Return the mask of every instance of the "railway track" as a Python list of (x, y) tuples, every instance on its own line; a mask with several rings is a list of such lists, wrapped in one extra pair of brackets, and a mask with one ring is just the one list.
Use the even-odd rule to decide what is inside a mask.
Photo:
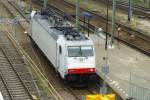
[[(117, 21), (116, 22), (116, 31), (119, 25), (120, 29), (121, 27), (121, 31), (119, 31), (120, 34), (118, 36), (117, 32), (118, 33), (117, 31), (115, 32), (114, 37), (115, 38), (125, 44), (140, 51), (141, 52), (149, 56), (150, 56), (150, 36), (146, 35), (146, 33), (141, 32), (141, 31), (130, 28), (130, 26), (124, 25), (124, 24)], [(70, 15), (70, 20), (74, 22), (75, 22), (75, 16), (72, 14), (75, 14), (75, 5), (65, 1), (66, 0), (56, 0), (54, 1), (50, 1), (49, 5), (47, 6), (49, 7), (56, 10), (59, 14), (63, 16), (65, 14)], [(107, 20), (105, 16), (101, 16), (98, 12), (93, 12), (88, 10), (81, 7), (80, 10), (80, 12), (84, 12), (85, 11), (91, 13), (93, 17), (93, 21), (92, 19), (90, 25), (90, 31), (95, 31), (95, 27), (101, 27), (106, 33), (106, 30), (105, 29)], [(111, 31), (111, 18), (109, 18), (108, 34), (110, 35)], [(83, 27), (87, 29), (87, 27), (83, 26), (83, 18), (84, 17), (80, 16), (80, 26)], [(39, 5), (43, 6), (41, 5), (43, 4), (39, 1), (33, 1), (35, 2)], [(61, 6), (60, 4), (61, 2)], [(82, 15), (81, 13), (80, 15)]]
[[(46, 76), (50, 77), (49, 76), (51, 77), (53, 77), (48, 80), (53, 80), (52, 83), (53, 86), (60, 92), (61, 91), (60, 95), (61, 93), (65, 93), (68, 92), (69, 95), (70, 93), (70, 97), (68, 97), (61, 95), (65, 100), (72, 100), (70, 99), (76, 100), (83, 100), (81, 98), (79, 99), (78, 95), (76, 94), (78, 93), (73, 92), (73, 89), (72, 92), (70, 88), (70, 90), (65, 87), (67, 86), (62, 87), (58, 86), (62, 84), (57, 84), (60, 82), (56, 81), (60, 79), (57, 79), (61, 77), (57, 77), (55, 70), (53, 68), (50, 70), (46, 71), (46, 73), (49, 73), (50, 71), (52, 72), (51, 75), (51, 76), (49, 74)], [(85, 96), (87, 92), (87, 90), (83, 90), (82, 93), (83, 95), (81, 96)], [(17, 7), (15, 7), (16, 6), (12, 3), (10, 1), (9, 4), (10, 2), (12, 6), (13, 4), (13, 8), (14, 6), (15, 8), (19, 10)], [(49, 65), (51, 64), (49, 64), (45, 65), (46, 64), (44, 63), (45, 64), (43, 66), (39, 66), (41, 67), (45, 66), (48, 67), (48, 65)], [(42, 65), (44, 61), (45, 62), (45, 61), (46, 60), (42, 61), (42, 63)], [(39, 51), (38, 54), (40, 54)], [(35, 51), (37, 51), (36, 49)], [(51, 67), (53, 66), (49, 66)], [(54, 70), (53, 72), (52, 70), (53, 70)], [(56, 77), (54, 77), (55, 75)], [(54, 81), (54, 85), (53, 83)], [(79, 90), (78, 92), (80, 92)]]
[[(133, 14), (139, 15), (145, 17), (146, 18), (150, 18), (150, 8), (137, 5), (133, 4), (132, 8), (133, 6)], [(126, 1), (124, 1), (120, 0), (122, 1), (118, 0), (116, 2), (117, 7), (128, 12), (128, 7), (129, 3)], [(97, 2), (100, 2), (105, 4), (106, 6), (107, 4), (107, 0), (97, 0)], [(112, 0), (109, 0), (109, 5), (112, 6)]]
[[(150, 36), (147, 36), (145, 32), (145, 34), (138, 30), (132, 29), (128, 26), (121, 23), (117, 21), (116, 22), (116, 29), (119, 25), (121, 29), (120, 33), (121, 33), (120, 37), (118, 34), (114, 34), (116, 35), (114, 37), (118, 40), (138, 50), (145, 54), (150, 55)], [(74, 14), (75, 7), (76, 6), (72, 4), (63, 0), (58, 2), (62, 2), (63, 5), (59, 5), (59, 3), (55, 3), (59, 1), (58, 0), (54, 1), (56, 2), (51, 1), (51, 4), (47, 5), (51, 8), (54, 9), (61, 15), (63, 15), (67, 13), (68, 15), (70, 14), (70, 15)], [(95, 29), (95, 27), (103, 27), (101, 28), (105, 29), (106, 21), (107, 20), (105, 16), (101, 16), (97, 13), (90, 11), (87, 10), (83, 8), (80, 8), (81, 12), (87, 11), (91, 13), (94, 17), (92, 18), (94, 19), (89, 26), (90, 26), (90, 30), (93, 32)], [(80, 26), (81, 26), (87, 29), (87, 27), (83, 26), (83, 19), (81, 15), (80, 23), (81, 21)], [(34, 3), (35, 1), (38, 5), (42, 6), (44, 4), (40, 2), (40, 0), (39, 1), (35, 0)], [(110, 36), (111, 30), (111, 24), (109, 21), (109, 32), (108, 32)], [(71, 20), (74, 22), (75, 22), (75, 16), (71, 16), (70, 19)], [(15, 6), (15, 7), (21, 14), (22, 15), (21, 11)], [(71, 9), (69, 10), (68, 11), (68, 12), (65, 11), (68, 9)], [(12, 5), (14, 6), (15, 5), (11, 3), (11, 5)], [(65, 8), (66, 9), (61, 9), (61, 8)], [(110, 22), (110, 17), (109, 20)], [(123, 32), (123, 36), (122, 34)], [(118, 39), (118, 35), (119, 37)]]
[[(80, 94), (76, 94), (77, 91), (77, 93), (81, 91), (80, 90), (76, 91), (72, 90), (70, 91), (72, 95), (76, 95), (74, 97), (77, 95), (78, 95)], [(79, 100), (81, 99), (79, 96), (79, 99), (78, 98), (77, 96), (76, 99)], [(63, 10), (60, 14), (62, 14), (60, 15), (64, 14)], [(54, 7), (55, 8), (59, 10), (58, 8)], [(50, 78), (50, 80), (51, 80), (51, 79)], [(54, 80), (55, 80), (55, 79), (54, 78)], [(72, 94), (72, 92), (73, 92), (73, 93)], [(89, 93), (90, 93), (90, 92), (89, 91)], [(74, 93), (74, 92), (75, 92), (75, 93)]]
[(69, 91), (70, 91), (72, 95), (75, 95), (73, 96), (77, 99), (75, 100), (85, 100), (86, 95), (90, 94), (89, 95), (95, 94), (90, 90), (88, 89), (76, 89), (70, 88)]
[(10, 1), (7, 2), (14, 7), (21, 15), (25, 20), (26, 21), (29, 23), (29, 18), (26, 18), (29, 16), (27, 16), (22, 12), (18, 6), (16, 6), (14, 2)]
[[(140, 5), (133, 4), (133, 9), (143, 10), (143, 12), (149, 12), (150, 11), (149, 7), (140, 6)], [(121, 1), (117, 0), (117, 4), (120, 5), (120, 4), (124, 6), (128, 7), (129, 4), (128, 1)], [(112, 0), (111, 1), (112, 3)]]
[[(38, 97), (38, 95), (40, 99), (45, 100), (50, 100), (48, 99), (57, 100), (62, 100), (60, 96), (57, 93), (50, 83), (49, 84), (47, 79), (43, 77), (42, 78), (42, 82), (44, 78), (45, 79), (46, 79), (46, 85), (45, 87), (45, 82), (40, 83), (38, 79), (37, 82), (33, 77), (32, 79), (29, 77), (27, 77), (25, 81), (23, 76), (23, 82), (24, 80), (25, 84), (32, 94), (33, 97), (34, 95)], [(25, 48), (26, 50), (29, 54), (30, 55), (32, 56), (28, 57), (26, 54), (25, 52), (25, 55), (24, 55), (26, 59), (27, 56), (27, 60), (28, 58), (30, 62), (31, 61), (30, 65), (32, 62), (33, 66), (34, 67), (35, 67), (34, 64), (35, 65), (32, 61), (30, 57), (32, 57), (34, 60), (35, 62), (37, 59), (35, 56), (37, 55), (33, 54), (36, 52), (32, 52), (33, 50), (31, 49), (33, 49), (30, 44), (26, 44), (27, 41), (27, 43), (28, 43), (30, 39), (27, 35), (23, 33), (25, 31), (23, 30), (21, 31), (23, 32), (16, 32), (17, 37), (18, 36), (17, 38), (19, 39), (17, 42), (19, 42), (22, 47), (23, 45), (24, 50)], [(11, 4), (13, 7), (13, 8), (18, 9), (16, 10), (20, 12), (16, 13), (12, 12), (11, 13), (15, 14), (15, 16), (20, 16), (24, 13), (20, 14), (17, 14), (21, 12), (17, 7), (13, 1), (11, 3), (11, 1), (7, 3)], [(38, 82), (38, 87), (37, 87), (40, 91), (39, 90), (37, 94), (33, 92), (36, 92), (37, 91), (33, 88), (36, 87), (29, 83), (33, 83), (34, 81), (35, 83)], [(19, 73), (23, 73), (23, 75), (28, 76), (26, 75), (31, 73), (26, 72), (28, 73), (23, 72), (25, 71), (23, 70), (20, 69), (20, 70), (17, 68), (19, 71)], [(37, 76), (40, 74), (38, 70), (35, 71), (38, 71), (35, 77), (36, 77), (37, 80)], [(21, 29), (25, 29), (27, 29), (23, 27), (21, 23), (20, 25)], [(25, 44), (23, 44), (19, 41), (20, 40), (24, 40), (24, 42)], [(8, 26), (8, 30), (6, 29), (8, 31), (13, 33), (10, 28), (10, 31)], [(10, 37), (12, 36), (9, 37), (12, 43), (13, 39)], [(40, 68), (41, 67), (40, 69), (42, 69), (43, 66), (46, 66), (44, 65), (42, 66), (41, 64)], [(51, 93), (49, 96), (47, 92), (50, 92)], [(46, 87), (48, 86), (48, 90), (44, 88)], [(19, 47), (19, 52), (21, 48), (21, 52), (22, 51), (21, 47), (20, 49)], [(37, 61), (38, 63), (38, 65), (40, 61), (39, 60)], [(3, 91), (7, 89), (5, 88), (4, 88)], [(27, 17), (22, 17), (25, 19)], [(20, 28), (18, 26), (17, 26), (17, 28)], [(12, 7), (9, 6), (11, 9)], [(17, 35), (18, 33), (20, 36)], [(13, 44), (15, 45), (14, 41)], [(7, 6), (6, 3), (5, 6)], [(25, 66), (26, 68), (28, 67), (26, 66)], [(50, 72), (49, 70), (48, 74)], [(33, 69), (33, 71), (34, 70), (36, 69)], [(8, 10), (10, 11), (10, 9)], [(22, 20), (24, 21), (26, 20)], [(18, 29), (16, 29), (18, 30), (20, 29)], [(24, 54), (24, 52), (22, 53)], [(32, 69), (32, 67), (30, 68)], [(54, 74), (53, 76), (55, 76)], [(8, 93), (7, 91), (6, 93)], [(22, 77), (22, 74), (21, 75)], [(44, 89), (46, 90), (43, 90)]]
[[(3, 98), (7, 100), (10, 100), (11, 99), (11, 95), (8, 88), (7, 89), (7, 84), (6, 84), (4, 79), (1, 73), (0, 76), (0, 89), (3, 93), (1, 94), (3, 94)], [(1, 56), (3, 56), (2, 54)], [(2, 53), (2, 52), (1, 51), (1, 53)]]
[(10, 100), (16, 100), (20, 99), (25, 100), (31, 100), (33, 99), (32, 96), (38, 96), (38, 94), (34, 83), (33, 82), (35, 81), (31, 75), (24, 62), (22, 57), (20, 57), (20, 55), (13, 46), (10, 42), (5, 33), (1, 32), (0, 35), (1, 36), (0, 39), (0, 73), (2, 87), (1, 90), (4, 97), (7, 100), (7, 98), (10, 98)]
[[(89, 89), (87, 89), (77, 90), (69, 87), (69, 89), (66, 89), (66, 87), (58, 86), (57, 80), (59, 80), (55, 78), (52, 70), (47, 70), (47, 68), (50, 68), (48, 66), (49, 64), (44, 65), (46, 64), (43, 65), (42, 63), (43, 66), (48, 67), (46, 68), (45, 72), (48, 73), (51, 71), (52, 76), (51, 74), (50, 77), (48, 74), (47, 76), (52, 78), (49, 78), (50, 81), (52, 81), (52, 85), (56, 88), (57, 92), (58, 90), (60, 94), (69, 90), (69, 94), (70, 92), (72, 98), (72, 95), (74, 99), (72, 100), (80, 100), (85, 99), (85, 95), (90, 94), (94, 94), (96, 93), (92, 93), (94, 92)], [(59, 10), (59, 14), (61, 15), (65, 13), (62, 11), (61, 13)], [(43, 63), (44, 61), (39, 60)], [(65, 98), (65, 100), (68, 100), (66, 99), (71, 100), (67, 98), (68, 99)], [(41, 57), (42, 56), (38, 57), (41, 58)], [(39, 54), (38, 52), (37, 55)], [(55, 75), (56, 77), (56, 72)], [(64, 90), (66, 91), (61, 91)], [(63, 97), (62, 94), (61, 96)], [(55, 82), (56, 80), (56, 84)], [(36, 50), (37, 52), (37, 49)]]

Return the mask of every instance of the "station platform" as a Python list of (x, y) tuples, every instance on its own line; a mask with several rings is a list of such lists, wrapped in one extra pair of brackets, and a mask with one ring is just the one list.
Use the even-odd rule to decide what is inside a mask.
[[(129, 91), (130, 91), (129, 87), (130, 87), (129, 85), (131, 81), (131, 75), (135, 75), (134, 80), (135, 84), (141, 86), (145, 88), (149, 88), (150, 86), (150, 64), (150, 57), (147, 56), (134, 49), (131, 48), (121, 43), (119, 43), (116, 41), (115, 40), (114, 47), (115, 48), (108, 49), (106, 52), (105, 47), (105, 41), (103, 38), (99, 37), (96, 35), (90, 34), (90, 38), (94, 41), (96, 52), (96, 62), (97, 74), (105, 80), (109, 86), (117, 92), (121, 97), (125, 99), (125, 98), (129, 97)], [(103, 59), (104, 56), (105, 58), (107, 53), (108, 60), (109, 72), (107, 75), (102, 72), (102, 67), (106, 65), (106, 60)], [(141, 78), (140, 80), (137, 78)]]

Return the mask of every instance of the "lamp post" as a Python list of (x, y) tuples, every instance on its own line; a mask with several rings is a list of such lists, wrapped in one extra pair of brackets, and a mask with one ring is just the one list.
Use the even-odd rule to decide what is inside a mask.
[(115, 27), (115, 19), (116, 7), (116, 0), (113, 0), (113, 7), (112, 20), (112, 26), (111, 39), (111, 46), (113, 46), (114, 39)]
[(132, 1), (131, 0), (127, 1), (129, 2), (128, 9), (128, 21), (130, 22), (131, 21), (132, 13)]
[(32, 10), (32, 0), (30, 0), (30, 13)]
[(46, 9), (48, 1), (49, 0), (44, 0), (44, 9)]
[(109, 24), (108, 20), (109, 21), (108, 17), (109, 9), (109, 0), (107, 0), (107, 17), (106, 30), (106, 37), (105, 46), (105, 50), (107, 50), (108, 38), (108, 22)]

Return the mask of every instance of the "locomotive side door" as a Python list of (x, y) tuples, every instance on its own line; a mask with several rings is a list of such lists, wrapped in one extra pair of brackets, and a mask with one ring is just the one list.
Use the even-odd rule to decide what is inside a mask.
[(60, 73), (63, 78), (64, 76), (64, 65), (65, 67), (64, 63), (65, 65), (64, 61), (65, 63), (64, 57), (64, 53), (63, 46), (59, 45), (57, 45), (57, 69), (59, 73)]
[(61, 62), (62, 54), (62, 46), (58, 44), (57, 47), (57, 69), (58, 71), (61, 66), (62, 60)]
[(63, 36), (60, 36), (57, 41), (57, 69), (63, 79), (65, 75), (66, 66), (65, 63), (66, 65), (65, 60), (65, 53), (66, 55), (65, 51), (66, 53), (65, 48), (65, 40)]

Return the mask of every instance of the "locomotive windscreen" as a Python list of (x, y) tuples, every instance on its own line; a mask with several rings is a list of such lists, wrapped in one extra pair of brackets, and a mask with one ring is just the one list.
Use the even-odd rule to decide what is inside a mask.
[(68, 56), (71, 57), (86, 57), (93, 56), (93, 47), (91, 46), (69, 46), (68, 49)]

